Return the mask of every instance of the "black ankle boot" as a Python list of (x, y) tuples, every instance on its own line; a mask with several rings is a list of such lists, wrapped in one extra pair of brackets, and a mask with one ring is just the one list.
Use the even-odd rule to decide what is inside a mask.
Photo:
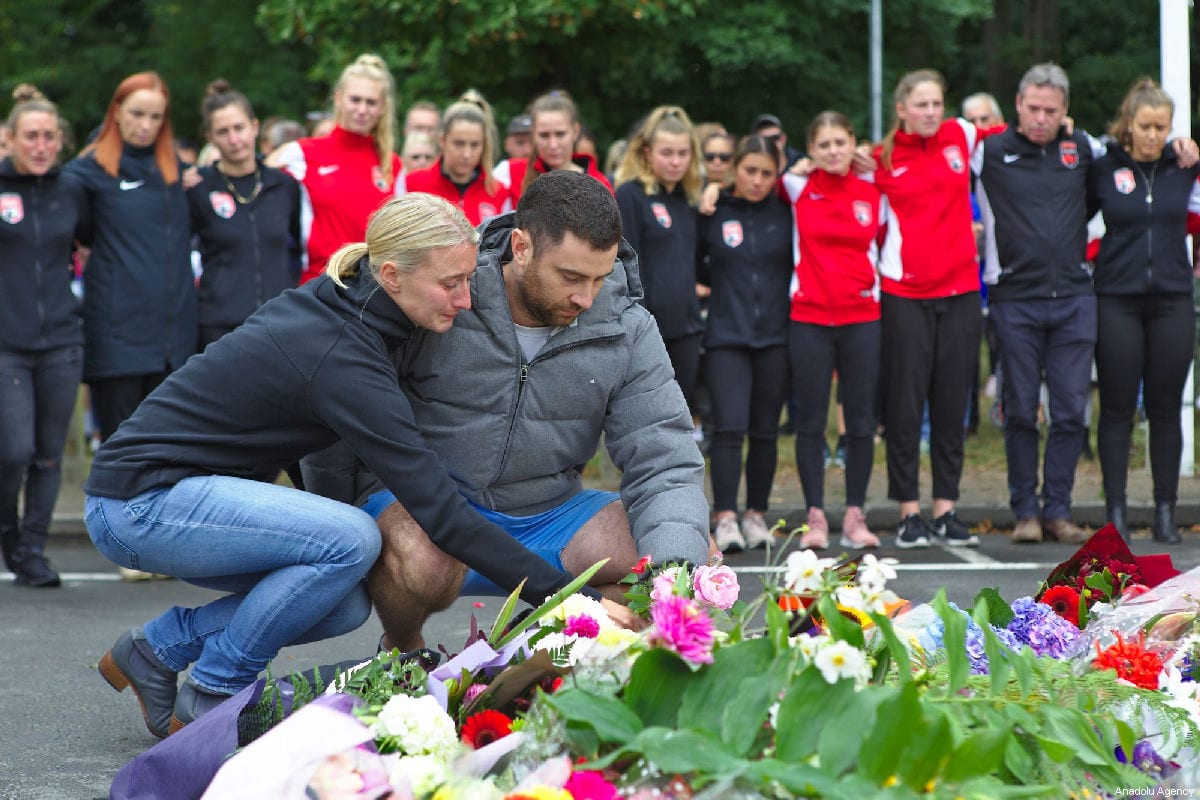
[(1123, 540), (1127, 543), (1131, 541), (1127, 520), (1127, 505), (1125, 501), (1119, 502), (1111, 502), (1106, 504), (1108, 518), (1117, 530)]
[(1174, 503), (1157, 503), (1152, 529), (1152, 537), (1155, 542), (1166, 544), (1176, 544), (1181, 542), (1182, 538), (1174, 522)]

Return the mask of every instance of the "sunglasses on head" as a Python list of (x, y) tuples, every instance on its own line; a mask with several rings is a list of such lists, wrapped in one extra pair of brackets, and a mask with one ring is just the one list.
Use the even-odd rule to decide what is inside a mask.
[(727, 162), (731, 160), (733, 156), (733, 153), (723, 152), (706, 152), (702, 154), (705, 161), (716, 161)]

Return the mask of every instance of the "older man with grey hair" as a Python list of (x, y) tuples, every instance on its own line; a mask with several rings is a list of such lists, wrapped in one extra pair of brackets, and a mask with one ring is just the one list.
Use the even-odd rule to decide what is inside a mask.
[(963, 118), (981, 128), (991, 128), (1004, 122), (1004, 116), (999, 104), (994, 96), (985, 92), (978, 92), (970, 95), (962, 101), (961, 112)]
[[(1050, 63), (1035, 65), (1022, 76), (1016, 98), (1017, 123), (1002, 133), (985, 139), (974, 155), (972, 166), (979, 179), (978, 198), (985, 226), (985, 252), (990, 314), (1000, 343), (1010, 504), (1017, 519), (1013, 541), (1034, 543), (1046, 538), (1069, 542), (1082, 542), (1087, 533), (1071, 520), (1071, 498), (1076, 467), (1086, 436), (1085, 414), (1096, 334), (1096, 302), (1085, 254), (1087, 235), (1086, 179), (1088, 166), (1104, 149), (1097, 140), (1064, 126), (1069, 102), (1069, 81), (1063, 69)], [(1037, 495), (1039, 446), (1037, 423), (1038, 396), (1043, 375), (1050, 392), (1051, 426), (1045, 449), (1041, 498)]]

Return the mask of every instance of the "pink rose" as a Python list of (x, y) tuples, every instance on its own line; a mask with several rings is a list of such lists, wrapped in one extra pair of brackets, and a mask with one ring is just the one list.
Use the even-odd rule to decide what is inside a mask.
[(740, 589), (737, 577), (732, 569), (724, 565), (716, 566), (703, 565), (695, 569), (693, 579), (693, 588), (695, 596), (698, 600), (716, 607), (727, 610), (738, 600)]
[(675, 580), (680, 571), (680, 567), (672, 567), (662, 571), (654, 577), (652, 589), (650, 595), (651, 601), (660, 601), (675, 594)]

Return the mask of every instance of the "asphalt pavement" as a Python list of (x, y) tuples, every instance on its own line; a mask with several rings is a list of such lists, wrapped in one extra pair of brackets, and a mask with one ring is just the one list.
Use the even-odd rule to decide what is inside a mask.
[[(47, 554), (64, 576), (63, 588), (36, 590), (14, 585), (7, 573), (0, 573), (0, 742), (0, 797), (4, 800), (84, 800), (106, 797), (113, 775), (125, 763), (158, 741), (146, 731), (133, 694), (114, 692), (99, 675), (96, 662), (123, 630), (140, 624), (172, 605), (195, 606), (215, 597), (216, 593), (174, 580), (128, 583), (119, 581), (115, 570), (81, 535), (60, 534), (53, 537)], [(889, 531), (878, 554), (900, 559), (899, 578), (891, 585), (899, 595), (914, 602), (928, 601), (943, 586), (950, 599), (966, 607), (981, 587), (994, 586), (1009, 600), (1033, 592), (1049, 570), (1076, 549), (1062, 543), (1014, 546), (1002, 532), (984, 533), (979, 550), (953, 550), (938, 546), (925, 550), (896, 551)], [(335, 639), (284, 650), (272, 666), (276, 675), (373, 654), (380, 628), (373, 619), (354, 633)], [(496, 598), (464, 598), (428, 623), (426, 640), (456, 652), (465, 642), (472, 614), (489, 626), (502, 601)], [(770, 570), (764, 550), (732, 555), (727, 562), (739, 571), (744, 597), (756, 596)], [(1200, 536), (1193, 534), (1169, 550), (1178, 569), (1200, 566)], [(1134, 539), (1133, 550), (1139, 554), (1164, 551), (1143, 534)]]

